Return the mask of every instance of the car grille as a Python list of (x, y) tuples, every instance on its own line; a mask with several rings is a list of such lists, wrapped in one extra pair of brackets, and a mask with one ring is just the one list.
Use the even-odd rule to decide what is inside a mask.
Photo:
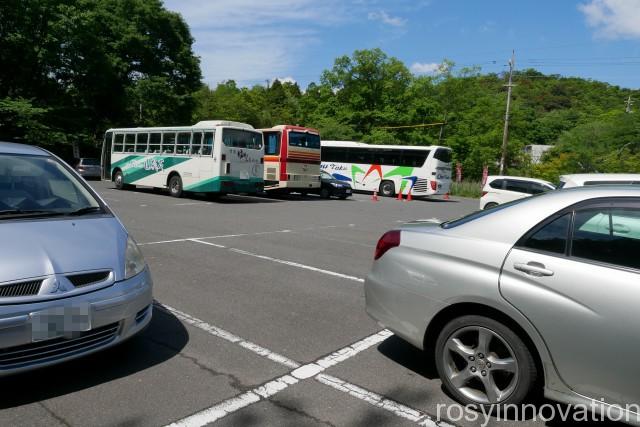
[(8, 348), (0, 349), (0, 369), (13, 369), (21, 367), (55, 360), (83, 353), (103, 346), (114, 340), (118, 332), (119, 327), (119, 323), (114, 323), (102, 327), (93, 329), (82, 333), (77, 337), (69, 339), (65, 338), (60, 338)]
[(6, 285), (0, 287), (0, 297), (17, 297), (37, 295), (40, 289), (43, 280), (31, 280), (33, 281), (28, 281)]
[(101, 282), (107, 279), (111, 271), (101, 271), (97, 272), (69, 275), (65, 277), (76, 287), (82, 287)]
[(417, 180), (414, 186), (413, 190), (419, 192), (427, 192), (428, 190), (429, 180), (427, 179), (417, 179)]

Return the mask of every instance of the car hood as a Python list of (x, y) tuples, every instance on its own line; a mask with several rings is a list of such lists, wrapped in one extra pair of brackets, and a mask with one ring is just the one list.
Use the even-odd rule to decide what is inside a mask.
[(116, 280), (122, 279), (124, 264), (124, 253), (126, 246), (127, 233), (117, 219), (111, 216), (85, 218), (13, 221), (7, 220), (0, 222), (0, 283), (10, 281), (53, 274), (67, 273), (87, 270), (110, 269), (114, 271)]

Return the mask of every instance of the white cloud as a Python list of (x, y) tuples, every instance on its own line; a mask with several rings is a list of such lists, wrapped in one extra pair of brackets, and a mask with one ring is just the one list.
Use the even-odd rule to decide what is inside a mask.
[(314, 0), (216, 0), (212, 1), (190, 0), (167, 0), (164, 5), (169, 9), (181, 13), (188, 25), (195, 40), (194, 50), (201, 59), (201, 66), (205, 82), (213, 86), (222, 81), (232, 79), (243, 85), (263, 84), (270, 76), (287, 75), (303, 58), (305, 50), (318, 41), (320, 29), (324, 26), (337, 24), (348, 15), (340, 0), (327, 0), (319, 3)]
[(443, 64), (437, 63), (421, 63), (415, 62), (410, 67), (410, 71), (415, 74), (429, 74), (433, 73), (440, 72)]
[(389, 15), (387, 12), (381, 10), (377, 11), (369, 12), (368, 16), (368, 20), (379, 21), (387, 25), (395, 27), (403, 27), (407, 24), (407, 20), (402, 18)]
[(578, 6), (579, 10), (584, 14), (588, 25), (596, 29), (596, 36), (609, 39), (626, 38), (640, 38), (640, 2), (637, 0), (591, 0), (587, 3), (583, 3)]

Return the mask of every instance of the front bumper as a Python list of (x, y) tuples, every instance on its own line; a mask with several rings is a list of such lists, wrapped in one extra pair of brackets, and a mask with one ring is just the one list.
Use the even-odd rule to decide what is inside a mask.
[[(117, 282), (107, 288), (85, 294), (50, 301), (0, 306), (0, 376), (26, 371), (66, 361), (114, 346), (142, 331), (150, 322), (152, 315), (152, 280), (149, 272), (147, 268), (143, 272), (128, 280)], [(88, 305), (91, 322), (91, 329), (85, 332), (75, 333), (67, 337), (61, 337), (43, 341), (33, 341), (33, 313), (58, 307), (68, 307), (81, 304)]]

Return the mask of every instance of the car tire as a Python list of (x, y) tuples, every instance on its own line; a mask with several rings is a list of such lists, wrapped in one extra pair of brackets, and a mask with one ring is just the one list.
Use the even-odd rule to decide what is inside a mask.
[(379, 194), (385, 197), (394, 197), (395, 195), (395, 186), (393, 182), (391, 181), (382, 181), (379, 187)]
[(114, 184), (116, 189), (121, 190), (125, 189), (123, 174), (121, 171), (117, 171), (114, 176)]
[(491, 209), (499, 205), (498, 204), (498, 203), (493, 202), (489, 202), (484, 206), (484, 210)]
[(503, 407), (510, 404), (516, 405), (524, 401), (534, 387), (537, 376), (537, 369), (531, 353), (525, 343), (512, 329), (493, 319), (484, 316), (468, 315), (451, 320), (441, 331), (436, 342), (435, 353), (436, 367), (445, 389), (462, 405), (473, 405), (490, 409)]
[(330, 191), (326, 188), (322, 188), (320, 192), (320, 196), (325, 199), (329, 199), (331, 196), (331, 195)]
[(169, 187), (170, 195), (174, 197), (178, 198), (182, 197), (183, 191), (182, 181), (179, 175), (175, 175), (170, 178), (169, 183)]

